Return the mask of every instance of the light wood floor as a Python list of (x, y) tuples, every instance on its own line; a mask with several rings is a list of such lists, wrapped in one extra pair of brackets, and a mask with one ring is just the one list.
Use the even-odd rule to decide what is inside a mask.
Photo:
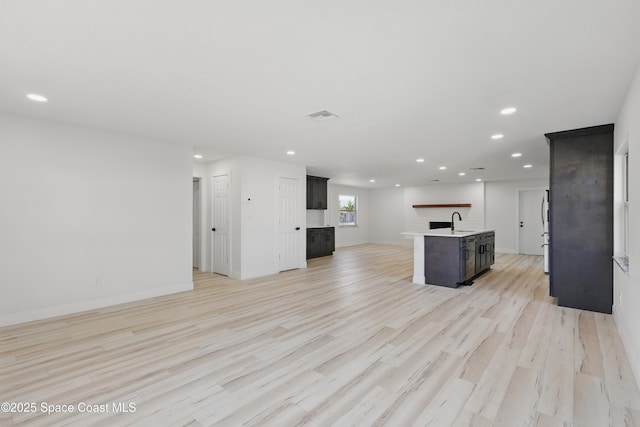
[(499, 255), (493, 269), (469, 287), (455, 289), (411, 284), (412, 254), (407, 248), (367, 245), (338, 250), (334, 256), (309, 261), (309, 268), (244, 282), (210, 274), (195, 272), (195, 291), (0, 330), (0, 402), (46, 402), (50, 404), (89, 404), (135, 403), (135, 413), (108, 413), (0, 414), (0, 425), (91, 425), (342, 426), (561, 426), (590, 427), (640, 425), (640, 395), (611, 316), (557, 307), (547, 295), (548, 281), (542, 272), (540, 256)]

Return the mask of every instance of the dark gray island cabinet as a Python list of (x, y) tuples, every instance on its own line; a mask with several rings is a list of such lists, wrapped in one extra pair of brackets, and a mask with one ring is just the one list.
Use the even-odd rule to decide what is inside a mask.
[(488, 270), (495, 261), (495, 234), (494, 230), (470, 231), (454, 231), (447, 229), (418, 233), (402, 233), (414, 236), (414, 272), (413, 283), (428, 284), (457, 288), (460, 284), (471, 284), (471, 279)]

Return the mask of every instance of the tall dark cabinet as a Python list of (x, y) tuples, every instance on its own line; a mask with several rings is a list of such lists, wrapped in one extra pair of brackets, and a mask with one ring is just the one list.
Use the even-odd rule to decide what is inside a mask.
[(612, 313), (613, 294), (613, 124), (545, 134), (550, 146), (549, 263), (550, 295), (558, 298), (558, 305), (606, 313)]

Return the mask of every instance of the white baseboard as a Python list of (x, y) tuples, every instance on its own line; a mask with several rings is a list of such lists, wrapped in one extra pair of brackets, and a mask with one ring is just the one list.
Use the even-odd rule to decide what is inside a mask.
[[(239, 280), (248, 280), (268, 276), (277, 274), (281, 273), (279, 271), (271, 269), (267, 269), (263, 270), (247, 271), (242, 272), (238, 271), (232, 271), (228, 277)], [(301, 264), (298, 268), (307, 268), (307, 261)]]
[(263, 270), (258, 270), (245, 272), (241, 272), (240, 275), (239, 279), (242, 280), (247, 280), (262, 277), (278, 274), (279, 272), (272, 269), (268, 269)]
[(399, 246), (403, 246), (403, 242), (400, 240), (396, 240), (398, 241), (373, 241), (368, 243), (375, 244), (386, 245)]
[(13, 325), (40, 320), (92, 310), (130, 302), (142, 300), (176, 293), (193, 290), (193, 282), (186, 283), (162, 288), (158, 288), (122, 295), (118, 295), (74, 303), (42, 308), (19, 312), (0, 315), (0, 327)]
[(497, 253), (510, 254), (518, 254), (519, 252), (513, 249), (497, 248), (495, 248), (495, 252)]
[(363, 245), (368, 243), (369, 242), (361, 241), (359, 242), (348, 242), (337, 244), (336, 243), (336, 248), (340, 248), (352, 246)]

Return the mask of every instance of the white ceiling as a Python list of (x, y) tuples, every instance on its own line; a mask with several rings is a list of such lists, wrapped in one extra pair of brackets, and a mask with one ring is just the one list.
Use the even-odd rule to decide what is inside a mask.
[[(1, 0), (0, 5), (0, 111), (190, 144), (208, 161), (232, 155), (245, 154), (307, 165), (310, 172), (333, 178), (333, 182), (368, 187), (424, 184), (435, 178), (448, 182), (546, 177), (548, 151), (543, 133), (613, 122), (640, 60), (640, 2), (636, 0), (441, 1), (427, 0), (224, 1), (114, 0)], [(325, 108), (340, 118), (317, 123), (305, 115)], [(29, 101), (24, 94), (36, 92), (50, 98), (46, 105)], [(498, 110), (511, 105), (519, 109), (514, 116), (501, 116)], [(501, 141), (489, 139), (494, 132), (506, 135)], [(513, 152), (524, 153), (521, 159), (510, 158)], [(296, 150), (295, 157), (286, 156), (286, 150)], [(485, 167), (481, 172), (468, 171), (474, 167)]]

